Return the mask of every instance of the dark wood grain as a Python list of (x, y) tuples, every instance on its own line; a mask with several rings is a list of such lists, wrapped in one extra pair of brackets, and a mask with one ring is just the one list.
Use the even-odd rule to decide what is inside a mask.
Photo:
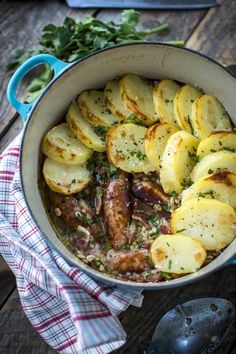
[(0, 256), (0, 309), (2, 308), (4, 304), (7, 300), (14, 289), (15, 287), (15, 278), (13, 274), (9, 268), (1, 255)]
[[(236, 267), (232, 266), (229, 266), (200, 281), (179, 288), (152, 292), (145, 292), (144, 302), (142, 308), (136, 308), (131, 306), (127, 311), (120, 316), (121, 321), (128, 335), (128, 340), (124, 347), (114, 352), (117, 354), (136, 354), (143, 353), (143, 351), (151, 340), (152, 334), (156, 325), (163, 315), (178, 304), (194, 299), (205, 297), (221, 297), (230, 300), (236, 306), (236, 282), (234, 281), (236, 274)], [(232, 354), (236, 352), (236, 335), (235, 331), (236, 327), (236, 318), (227, 337), (221, 345), (216, 351), (217, 354)]]
[(199, 25), (197, 29), (188, 40), (187, 45), (189, 47), (202, 52), (211, 56), (225, 65), (234, 64), (236, 63), (236, 2), (231, 0), (221, 0), (221, 7), (209, 10), (207, 14)]
[[(80, 18), (94, 13), (94, 10), (85, 10), (83, 11), (73, 10), (68, 7), (62, 2), (55, 0), (45, 1), (47, 0), (37, 1), (12, 1), (2, 0), (0, 3), (0, 34), (1, 38), (0, 51), (0, 83), (0, 110), (1, 114), (0, 119), (0, 139), (12, 123), (12, 121), (14, 114), (14, 110), (7, 101), (6, 94), (6, 89), (10, 76), (5, 70), (7, 63), (11, 60), (11, 51), (18, 47), (29, 48), (33, 45), (37, 44), (41, 29), (48, 23), (62, 23), (64, 18), (68, 16), (76, 18)], [(19, 95), (22, 97), (24, 89), (24, 85)]]
[[(155, 34), (149, 37), (150, 40), (164, 41), (173, 40), (187, 40), (199, 23), (206, 13), (206, 10), (199, 10), (197, 11), (142, 11), (140, 18), (140, 28), (152, 28), (164, 23), (168, 23), (170, 27), (170, 30), (161, 34)], [(120, 10), (101, 10), (97, 16), (100, 20), (113, 20), (115, 23), (119, 20), (121, 12)]]
[[(200, 50), (226, 64), (236, 63), (236, 1), (224, 0), (220, 9), (213, 9), (208, 11), (178, 12), (159, 12), (143, 11), (141, 17), (141, 27), (152, 27), (165, 22), (171, 23), (171, 31), (161, 36), (153, 36), (152, 39), (157, 40), (183, 39), (188, 40), (187, 45), (192, 48)], [(128, 335), (126, 346), (116, 351), (117, 354), (140, 354), (147, 346), (150, 340), (155, 326), (162, 315), (177, 304), (195, 298), (211, 296), (217, 296), (226, 298), (236, 304), (236, 267), (230, 266), (200, 281), (181, 288), (154, 292), (146, 292), (142, 308), (131, 307), (119, 317)], [(15, 13), (17, 1), (2, 1), (0, 4), (1, 8), (0, 19), (0, 32), (7, 27), (7, 31), (4, 35), (3, 45), (5, 49), (4, 58), (0, 58), (1, 63), (10, 57), (9, 50), (19, 44), (19, 39), (24, 46), (28, 46), (27, 41), (34, 43), (37, 37), (37, 33), (44, 24), (51, 21), (59, 22), (67, 14), (75, 16), (82, 14), (74, 10), (70, 10), (62, 4), (57, 5), (56, 1), (45, 1), (38, 3), (31, 1), (21, 1), (22, 9)], [(38, 354), (45, 353), (54, 353), (34, 330), (24, 314), (16, 291), (14, 292), (5, 304), (0, 314), (0, 327), (1, 331), (0, 354), (30, 353)], [(0, 132), (6, 132), (7, 128), (11, 126), (0, 142), (0, 151), (17, 135), (22, 126), (20, 118), (13, 117), (13, 112), (3, 98), (3, 92), (0, 88), (0, 106), (2, 101), (3, 121), (3, 128), (0, 127)], [(233, 326), (228, 336), (215, 353), (219, 354), (236, 354), (236, 321)], [(110, 19), (117, 21), (120, 15), (120, 11), (104, 10), (99, 13), (98, 17), (105, 20)], [(17, 42), (13, 29), (20, 28), (21, 16), (26, 23), (17, 35)], [(8, 78), (4, 73), (1, 87), (5, 88)], [(2, 50), (1, 42), (0, 55)], [(28, 18), (30, 13), (32, 18)], [(38, 15), (40, 10), (40, 19)]]

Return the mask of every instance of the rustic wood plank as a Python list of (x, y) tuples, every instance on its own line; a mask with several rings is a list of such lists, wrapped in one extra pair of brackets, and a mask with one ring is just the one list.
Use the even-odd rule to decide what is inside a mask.
[[(187, 40), (206, 13), (208, 10), (189, 11), (152, 11), (141, 11), (140, 22), (140, 28), (152, 28), (164, 23), (168, 23), (170, 27), (170, 31), (159, 34), (161, 35), (155, 34), (149, 37), (150, 40), (164, 41), (171, 40)], [(121, 10), (103, 10), (98, 13), (97, 18), (104, 20), (112, 20), (116, 22), (120, 19)]]
[(0, 313), (0, 324), (1, 332), (0, 349), (0, 353), (9, 354), (22, 354), (20, 353), (29, 354), (52, 354), (57, 352), (51, 348), (47, 344), (33, 327), (27, 318), (21, 306), (17, 290), (15, 290), (12, 294), (8, 301), (3, 308)]
[[(1, 69), (0, 74), (0, 80), (1, 84), (0, 89), (0, 110), (1, 114), (0, 119), (0, 138), (12, 123), (12, 118), (15, 112), (8, 102), (6, 96), (6, 89), (10, 76), (5, 69), (7, 64), (11, 59), (11, 51), (20, 46), (27, 49), (36, 44), (42, 28), (49, 23), (61, 23), (66, 16), (70, 16), (76, 18), (81, 18), (87, 15), (94, 13), (94, 10), (77, 10), (71, 9), (64, 3), (54, 0), (48, 1), (44, 0), (39, 2), (35, 1), (12, 1), (2, 0), (0, 3), (0, 31), (1, 35), (0, 56), (0, 65)], [(22, 95), (23, 90), (19, 93)]]
[(10, 295), (14, 289), (16, 285), (15, 284), (15, 278), (13, 274), (6, 263), (2, 256), (0, 254), (0, 310), (4, 304), (7, 300)]
[(211, 56), (225, 65), (236, 64), (236, 1), (228, 0), (220, 0), (222, 6), (219, 8), (211, 9), (207, 14), (197, 29), (188, 40), (187, 45), (189, 47), (202, 52)]

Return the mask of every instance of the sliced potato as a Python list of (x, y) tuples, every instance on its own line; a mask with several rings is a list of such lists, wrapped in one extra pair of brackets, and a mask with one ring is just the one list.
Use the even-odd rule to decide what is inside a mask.
[(199, 198), (215, 199), (221, 201), (230, 205), (234, 208), (236, 208), (236, 174), (232, 173), (228, 171), (221, 171), (212, 174), (206, 177), (201, 178), (190, 187), (182, 192), (182, 204), (192, 199)]
[(218, 98), (205, 94), (200, 97), (196, 99), (192, 106), (191, 119), (193, 127), (195, 134), (198, 138), (202, 139), (208, 136), (212, 131), (225, 130), (231, 130), (232, 128), (229, 116), (225, 110), (223, 106), (218, 100)]
[(236, 231), (235, 227), (236, 223), (236, 213), (230, 205), (223, 203), (217, 200), (203, 199), (194, 199), (187, 202), (173, 212), (171, 220), (171, 228), (173, 233), (181, 232), (181, 234), (185, 235), (201, 242), (201, 243), (206, 250), (218, 250), (223, 248), (229, 244), (233, 240), (236, 235)]
[(105, 100), (107, 106), (114, 116), (116, 117), (121, 121), (129, 118), (130, 114), (130, 113), (125, 107), (121, 98), (120, 93), (120, 85), (119, 80), (112, 80), (107, 83), (104, 90)]
[(106, 126), (111, 126), (119, 122), (115, 116), (111, 112), (106, 105), (105, 101), (105, 97), (103, 91), (89, 90), (90, 91), (85, 91), (80, 95), (78, 100), (80, 108), (82, 112), (84, 118), (94, 126), (99, 126), (97, 125)]
[(192, 127), (191, 117), (192, 105), (195, 100), (202, 95), (201, 91), (189, 85), (184, 85), (184, 86), (180, 88), (176, 95), (174, 99), (174, 112), (177, 123), (181, 128), (192, 134), (194, 134), (193, 125)]
[(87, 169), (85, 164), (77, 165), (67, 165), (53, 160), (49, 158), (47, 158), (44, 163), (43, 168), (43, 174), (46, 182), (49, 188), (55, 192), (67, 195), (77, 193), (84, 189), (89, 182), (91, 178), (91, 172)]
[(181, 274), (192, 273), (197, 271), (202, 265), (206, 257), (206, 252), (201, 243), (186, 236), (180, 235), (162, 235), (158, 237), (153, 243), (150, 250), (150, 253), (152, 261), (157, 268), (163, 271), (168, 273)]
[(148, 128), (148, 129), (145, 136), (145, 151), (147, 156), (149, 160), (159, 173), (160, 169), (160, 160), (163, 153), (168, 140), (170, 136), (178, 130), (177, 126), (171, 124), (165, 123), (161, 123), (159, 124), (155, 124)]
[(88, 147), (96, 151), (101, 152), (105, 151), (105, 142), (95, 133), (94, 129), (82, 116), (82, 114), (78, 105), (74, 102), (72, 102), (70, 106), (66, 116), (68, 125), (71, 130), (77, 138), (79, 138), (82, 143)]
[(190, 172), (194, 165), (194, 158), (196, 154), (197, 148), (199, 142), (198, 139), (193, 136), (185, 131), (177, 131), (177, 132), (170, 136), (168, 140), (161, 159), (160, 178), (161, 183), (163, 188), (166, 193), (170, 193), (174, 191), (178, 193), (183, 190), (184, 184), (188, 177)]
[(154, 103), (155, 111), (158, 115), (159, 118), (162, 123), (167, 122), (165, 123), (175, 124), (177, 125), (176, 119), (174, 113), (174, 99), (176, 94), (180, 88), (178, 84), (171, 80), (162, 80), (154, 86), (153, 95), (153, 99)]
[(197, 154), (199, 157), (203, 157), (213, 152), (215, 152), (221, 150), (227, 150), (232, 152), (236, 152), (236, 131), (219, 131), (217, 132), (213, 132), (208, 136), (201, 141), (198, 147)]
[(148, 128), (130, 123), (125, 123), (127, 124), (122, 124), (115, 127), (111, 128), (107, 134), (106, 139), (107, 152), (110, 163), (119, 168), (130, 173), (143, 172), (147, 173), (156, 169), (149, 161), (146, 155), (144, 147), (144, 138)]
[(85, 146), (80, 141), (73, 133), (69, 128), (67, 124), (63, 123), (51, 129), (45, 136), (43, 140), (42, 149), (43, 153), (52, 159), (56, 161), (64, 163), (70, 165), (74, 165), (83, 163), (87, 161), (92, 155), (92, 150)]
[(154, 105), (153, 100), (153, 87), (151, 82), (139, 76), (132, 74), (126, 74), (120, 81), (120, 92), (122, 100), (126, 108), (130, 113), (135, 115), (138, 119), (146, 125), (151, 125), (159, 119), (155, 113)]
[(195, 182), (200, 178), (221, 170), (227, 170), (231, 172), (236, 173), (236, 153), (231, 152), (222, 150), (214, 153), (212, 153), (204, 157), (196, 164), (191, 173), (190, 179), (194, 182)]

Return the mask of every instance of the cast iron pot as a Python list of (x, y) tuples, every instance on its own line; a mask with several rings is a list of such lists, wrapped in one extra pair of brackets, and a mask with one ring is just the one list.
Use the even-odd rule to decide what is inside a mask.
[[(102, 281), (126, 287), (153, 289), (169, 288), (186, 284), (199, 279), (227, 264), (236, 262), (233, 258), (235, 254), (236, 244), (236, 239), (230, 244), (222, 254), (209, 264), (195, 273), (173, 280), (157, 283), (138, 283), (114, 279), (89, 267), (73, 255), (60, 241), (50, 223), (44, 207), (38, 187), (39, 168), (42, 155), (41, 148), (42, 138), (47, 131), (54, 126), (66, 111), (71, 101), (81, 92), (87, 89), (102, 88), (109, 80), (127, 73), (135, 73), (151, 79), (161, 79), (168, 78), (180, 81), (201, 88), (209, 94), (216, 96), (223, 104), (236, 125), (236, 78), (225, 68), (214, 60), (194, 51), (169, 45), (154, 43), (140, 43), (115, 46), (92, 54), (72, 64), (65, 63), (52, 56), (44, 54), (33, 57), (26, 61), (16, 72), (11, 79), (7, 91), (9, 101), (22, 117), (25, 123), (21, 147), (20, 168), (22, 186), (26, 202), (33, 218), (38, 226), (49, 242), (68, 262)], [(46, 63), (51, 65), (54, 70), (54, 78), (36, 101), (30, 104), (25, 104), (18, 101), (15, 94), (19, 82), (33, 67)]]

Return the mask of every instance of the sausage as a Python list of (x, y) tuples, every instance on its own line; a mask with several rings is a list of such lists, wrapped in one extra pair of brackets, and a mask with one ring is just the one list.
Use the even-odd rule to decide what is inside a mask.
[(148, 204), (165, 204), (169, 202), (169, 197), (165, 193), (161, 186), (156, 183), (149, 181), (141, 181), (132, 184), (132, 192), (135, 197), (141, 201)]
[(107, 237), (111, 244), (112, 248), (119, 249), (126, 244), (129, 238), (128, 226), (131, 218), (130, 207), (129, 189), (130, 189), (129, 181), (126, 173), (121, 172), (117, 179), (109, 181), (105, 187), (104, 192), (103, 204), (104, 216), (105, 221), (107, 229)]
[(109, 267), (113, 270), (120, 272), (118, 273), (135, 272), (140, 273), (144, 271), (148, 268), (148, 264), (150, 261), (148, 255), (148, 250), (138, 250), (120, 251), (110, 250), (107, 255), (107, 263)]

